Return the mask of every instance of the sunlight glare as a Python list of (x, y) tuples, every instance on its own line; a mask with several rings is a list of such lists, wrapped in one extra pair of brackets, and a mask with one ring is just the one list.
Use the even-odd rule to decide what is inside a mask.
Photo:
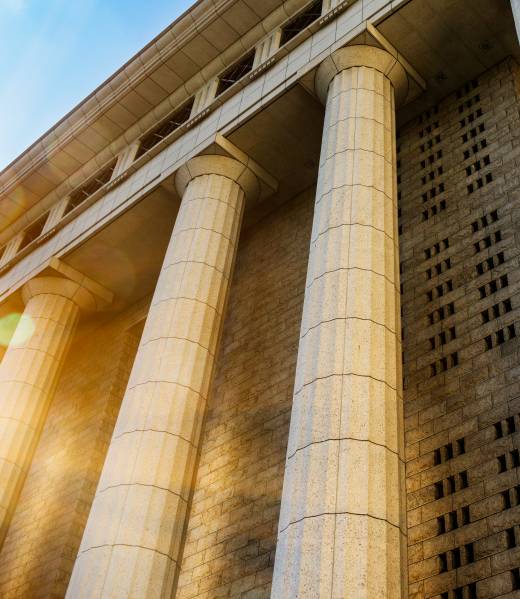
[(12, 313), (0, 319), (0, 345), (5, 346), (22, 346), (33, 334), (35, 329), (35, 325), (32, 319), (26, 315), (18, 313)]

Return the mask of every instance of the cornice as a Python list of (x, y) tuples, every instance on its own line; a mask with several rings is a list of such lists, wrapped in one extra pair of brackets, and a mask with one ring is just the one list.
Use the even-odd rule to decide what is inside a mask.
[[(47, 160), (57, 149), (90, 125), (129, 91), (133, 87), (148, 77), (160, 63), (164, 62), (196, 36), (202, 34), (205, 28), (222, 15), (225, 10), (234, 4), (235, 0), (199, 0), (150, 42), (37, 140), (32, 145), (0, 172), (0, 194), (7, 194), (30, 172)], [(174, 35), (173, 39), (161, 48), (158, 43), (169, 35)], [(110, 91), (113, 83), (124, 74), (126, 79), (120, 82), (114, 90)], [(144, 60), (142, 59), (151, 51), (152, 55)], [(197, 13), (196, 19), (192, 13)], [(63, 127), (64, 132), (58, 131)], [(95, 104), (90, 107), (90, 102)]]

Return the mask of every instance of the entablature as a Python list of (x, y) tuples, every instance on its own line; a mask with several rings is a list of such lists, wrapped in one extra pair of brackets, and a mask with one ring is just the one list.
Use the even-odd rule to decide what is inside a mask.
[[(284, 19), (258, 43), (202, 86), (198, 91), (187, 98), (186, 86), (177, 90), (110, 145), (80, 168), (0, 233), (0, 268), (10, 264), (15, 257), (19, 259), (30, 242), (44, 234), (48, 236), (54, 230), (58, 214), (64, 216), (80, 204), (72, 198), (91, 186), (91, 182), (101, 178), (108, 168), (113, 174), (110, 186), (122, 181), (124, 170), (167, 136), (171, 140), (176, 129), (180, 135), (200, 120), (205, 118), (219, 106), (290, 52), (334, 17), (350, 8), (354, 10), (348, 21), (361, 22), (361, 18), (364, 0), (344, 0), (327, 4), (320, 0), (307, 1), (301, 9), (289, 14), (289, 8), (302, 4), (301, 0), (293, 0), (282, 4)], [(228, 73), (251, 55), (247, 69), (230, 81)], [(272, 14), (261, 24), (265, 31), (279, 20), (280, 14)], [(143, 150), (144, 142), (157, 135), (156, 141)], [(173, 118), (178, 121), (175, 127), (163, 125)], [(158, 121), (157, 115), (162, 115), (165, 111), (169, 112)], [(178, 112), (183, 112), (182, 118), (176, 119)], [(378, 0), (378, 4), (389, 4), (385, 1)], [(197, 76), (204, 77), (202, 70)], [(247, 45), (242, 37), (241, 44)], [(109, 187), (107, 179), (105, 189)], [(19, 187), (14, 192), (21, 192)], [(327, 6), (325, 14), (320, 17)]]
[[(251, 68), (217, 95), (217, 84), (209, 95), (207, 82), (192, 96), (184, 94), (182, 102), (175, 103), (172, 95), (166, 100), (169, 114), (180, 108), (189, 96), (195, 98), (188, 117), (144, 151), (140, 151), (140, 142), (164, 122), (164, 114), (156, 109), (148, 113), (145, 120), (151, 126), (137, 130), (129, 129), (123, 137), (122, 148), (108, 180), (70, 210), (70, 197), (93, 179), (85, 177), (73, 192), (47, 196), (39, 204), (40, 213), (26, 212), (37, 219), (48, 213), (47, 221), (41, 226), (40, 235), (32, 239), (18, 254), (13, 248), (20, 239), (15, 238), (0, 264), (4, 271), (0, 283), (0, 294), (4, 295), (38, 271), (39, 266), (52, 256), (64, 256), (169, 178), (185, 161), (210, 147), (219, 136), (227, 136), (295, 85), (300, 84), (313, 94), (314, 68), (333, 51), (349, 43), (367, 43), (382, 47), (392, 52), (398, 52), (380, 32), (385, 33), (395, 43), (406, 48), (405, 55), (425, 74), (436, 95), (446, 94), (453, 81), (446, 84), (436, 80), (436, 65), (424, 57), (417, 65), (411, 40), (402, 38), (403, 22), (412, 15), (414, 6), (426, 4), (421, 0), (410, 3), (405, 0), (346, 0), (329, 5), (326, 13), (313, 20), (280, 46), (284, 24), (291, 23), (295, 17), (294, 13), (283, 20), (257, 43)], [(401, 55), (400, 60), (407, 64), (412, 85), (408, 101), (421, 94), (425, 81)], [(484, 63), (490, 66), (507, 53), (507, 43), (500, 43)], [(478, 7), (474, 9), (476, 19), (479, 10), (486, 11), (485, 0), (477, 0)], [(94, 179), (115, 160), (110, 157), (94, 175)], [(317, 2), (301, 3), (304, 9), (296, 11), (296, 18)], [(205, 88), (206, 98), (197, 104), (197, 94)], [(232, 65), (237, 63), (251, 51), (245, 48)], [(505, 13), (503, 9), (508, 3), (502, 0), (501, 19)], [(218, 83), (218, 74), (209, 82)], [(416, 99), (410, 110), (411, 115), (415, 109)], [(53, 201), (50, 205), (44, 203), (51, 197)], [(38, 221), (30, 221), (30, 228)], [(481, 63), (474, 68), (483, 69)], [(229, 65), (222, 72), (227, 73)]]

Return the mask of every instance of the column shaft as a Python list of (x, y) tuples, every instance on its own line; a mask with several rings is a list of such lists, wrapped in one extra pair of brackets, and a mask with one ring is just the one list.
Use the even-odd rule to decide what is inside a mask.
[[(325, 120), (300, 339), (272, 595), (278, 599), (330, 597), (336, 599), (397, 598), (402, 596), (405, 549), (404, 471), (403, 450), (396, 189), (394, 91), (391, 81), (379, 67), (353, 66), (344, 69), (329, 77)], [(386, 52), (372, 48), (366, 53)], [(354, 65), (364, 64), (356, 58)]]
[(185, 191), (144, 330), (83, 538), (67, 594), (68, 598), (170, 597), (180, 561), (181, 547), (201, 430), (233, 264), (235, 258), (244, 203), (244, 192), (236, 181), (221, 175), (203, 174), (191, 179)]
[(0, 366), (0, 544), (3, 542), (40, 434), (60, 371), (79, 317), (79, 306), (71, 298), (71, 294), (60, 295), (60, 291), (70, 283), (60, 279), (42, 278), (28, 284), (30, 291), (44, 282), (43, 290), (55, 287), (48, 292), (37, 293), (28, 299), (25, 310)]
[(520, 42), (520, 0), (511, 0), (512, 9), (517, 33)]

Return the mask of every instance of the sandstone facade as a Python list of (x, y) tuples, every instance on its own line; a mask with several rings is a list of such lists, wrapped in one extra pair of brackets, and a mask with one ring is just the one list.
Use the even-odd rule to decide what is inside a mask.
[(402, 598), (487, 599), (520, 595), (520, 461), (519, 230), (520, 168), (520, 51), (510, 3), (461, 0), (459, 5), (373, 0), (313, 2), (272, 0), (259, 7), (245, 0), (218, 4), (204, 0), (173, 24), (118, 75), (2, 173), (0, 287), (2, 332), (23, 313), (0, 364), (0, 597), (48, 598), (313, 599)]

